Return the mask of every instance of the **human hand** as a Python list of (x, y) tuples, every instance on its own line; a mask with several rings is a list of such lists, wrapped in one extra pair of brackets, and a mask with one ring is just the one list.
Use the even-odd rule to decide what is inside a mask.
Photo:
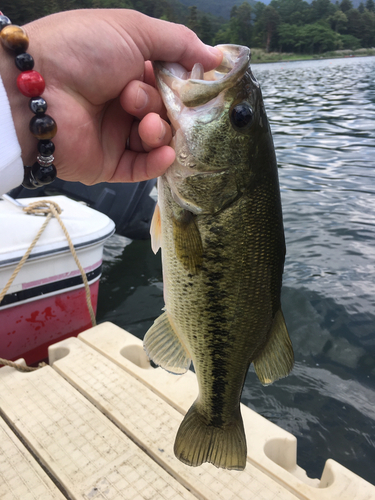
[[(145, 180), (161, 175), (174, 160), (174, 150), (168, 146), (171, 139), (171, 130), (166, 120), (165, 111), (154, 81), (151, 60), (158, 60), (178, 62), (190, 70), (195, 62), (201, 62), (206, 70), (214, 68), (222, 61), (220, 52), (207, 47), (186, 27), (151, 18), (135, 11), (120, 9), (105, 9), (101, 10), (75, 10), (52, 15), (23, 26), (30, 39), (29, 52), (35, 60), (35, 70), (40, 72), (47, 84), (43, 96), (48, 104), (47, 114), (51, 115), (57, 123), (58, 131), (53, 140), (56, 146), (54, 163), (59, 177), (65, 180), (82, 182), (89, 185), (99, 182), (128, 182)], [(21, 145), (24, 164), (32, 165), (35, 161), (37, 152), (37, 141), (28, 130), (28, 123), (33, 115), (27, 105), (27, 98), (17, 93), (14, 70), (3, 79), (8, 92), (17, 133)]]

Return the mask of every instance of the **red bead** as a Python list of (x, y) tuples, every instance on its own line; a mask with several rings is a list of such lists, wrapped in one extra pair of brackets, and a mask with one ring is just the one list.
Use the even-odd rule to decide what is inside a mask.
[(19, 74), (17, 78), (17, 86), (22, 94), (28, 97), (35, 97), (40, 96), (43, 92), (45, 88), (45, 82), (42, 76), (38, 72), (34, 70), (26, 71)]

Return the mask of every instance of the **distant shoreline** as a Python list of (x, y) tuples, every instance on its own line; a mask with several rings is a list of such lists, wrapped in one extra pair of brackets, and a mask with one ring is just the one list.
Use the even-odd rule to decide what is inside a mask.
[(358, 57), (375, 56), (375, 48), (368, 49), (346, 50), (342, 50), (332, 51), (320, 54), (308, 54), (286, 53), (272, 52), (268, 53), (261, 49), (255, 49), (251, 49), (251, 64), (258, 64), (280, 62), (289, 62), (309, 60), (316, 60), (340, 58), (347, 58)]

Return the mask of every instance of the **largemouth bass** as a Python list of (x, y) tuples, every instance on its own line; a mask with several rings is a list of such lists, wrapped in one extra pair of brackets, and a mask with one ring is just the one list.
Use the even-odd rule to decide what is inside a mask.
[(285, 253), (285, 246), (277, 167), (273, 143), (259, 85), (250, 68), (250, 50), (246, 47), (227, 45), (219, 47), (224, 55), (223, 63), (215, 70), (204, 74), (198, 63), (189, 74), (179, 64), (155, 63), (155, 76), (174, 131), (172, 144), (176, 152), (176, 161), (158, 181), (158, 201), (151, 227), (153, 251), (162, 250), (165, 311), (154, 323), (144, 337), (144, 347), (150, 358), (158, 365), (173, 373), (184, 373), (193, 362), (199, 385), (199, 396), (187, 413), (177, 433), (174, 449), (176, 456), (184, 463), (193, 466), (208, 462), (222, 468), (242, 470), (246, 464), (247, 448), (240, 408), (240, 397), (249, 366), (252, 362), (260, 381), (265, 385), (288, 374), (293, 364), (293, 351), (280, 306), (280, 294)]

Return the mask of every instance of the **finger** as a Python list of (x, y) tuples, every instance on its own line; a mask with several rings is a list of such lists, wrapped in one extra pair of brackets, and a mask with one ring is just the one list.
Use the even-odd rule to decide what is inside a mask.
[(143, 81), (149, 85), (153, 87), (156, 87), (155, 75), (151, 61), (146, 61), (145, 64), (144, 78)]
[(139, 153), (128, 150), (125, 151), (112, 178), (107, 182), (138, 182), (155, 178), (164, 174), (167, 169), (173, 162), (175, 158), (175, 152), (170, 146), (164, 146), (163, 147), (155, 149), (148, 153)]
[(155, 88), (137, 80), (133, 80), (125, 87), (120, 96), (120, 101), (123, 108), (126, 112), (140, 119), (150, 113), (156, 113), (161, 115), (166, 118), (166, 112), (160, 95)]
[(157, 114), (153, 113), (149, 113), (140, 123), (138, 129), (138, 133), (145, 151), (149, 151), (152, 149), (158, 148), (162, 146), (167, 145), (171, 142), (172, 138), (172, 131), (170, 125), (165, 121)]
[(136, 121), (132, 126), (129, 138), (129, 149), (138, 152), (147, 152), (165, 145), (168, 145), (171, 141), (172, 137), (172, 133), (170, 125), (159, 117), (156, 113), (151, 113), (144, 118), (140, 123)]
[[(196, 36), (194, 32), (184, 26), (153, 18), (134, 12), (131, 14), (136, 18), (138, 15), (142, 17), (135, 21), (131, 27), (133, 37), (142, 53), (145, 60), (159, 60), (163, 61), (178, 62), (190, 70), (196, 62), (200, 62), (206, 71), (217, 67), (221, 62), (223, 55), (218, 49), (206, 45)], [(128, 25), (128, 17), (123, 20), (122, 16), (117, 18), (120, 24), (126, 20)], [(128, 10), (126, 16), (128, 16)]]

